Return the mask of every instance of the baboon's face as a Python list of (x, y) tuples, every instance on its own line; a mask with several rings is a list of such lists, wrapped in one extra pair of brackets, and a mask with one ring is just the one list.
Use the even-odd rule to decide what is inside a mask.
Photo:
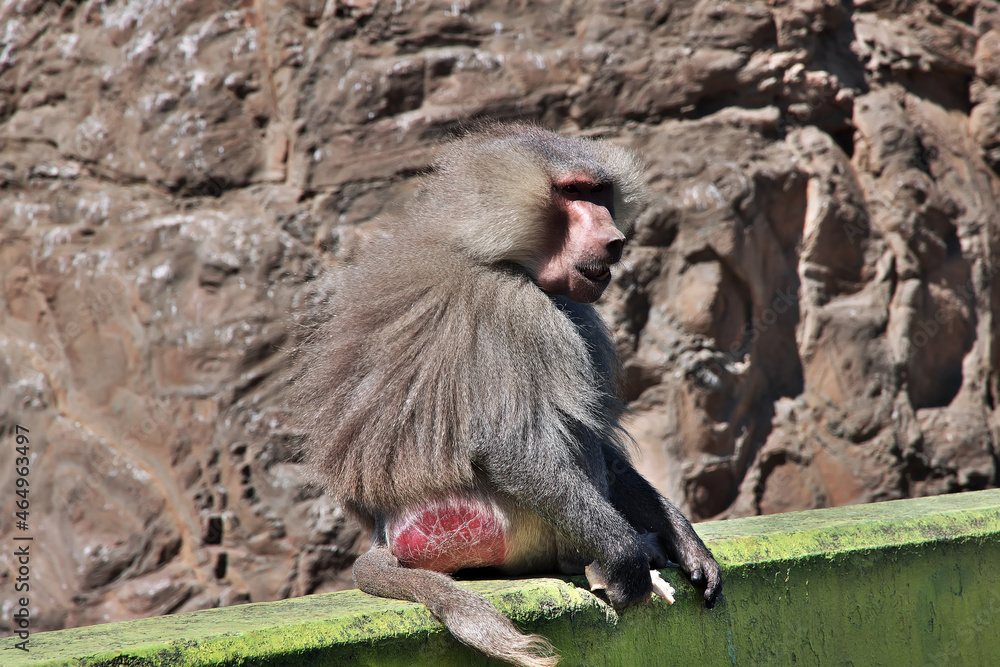
[(599, 298), (611, 280), (611, 266), (621, 259), (625, 235), (616, 227), (614, 219), (614, 184), (594, 182), (582, 176), (570, 174), (555, 180), (551, 187), (553, 215), (535, 278), (538, 285), (547, 292), (564, 296), (581, 303), (591, 303)]

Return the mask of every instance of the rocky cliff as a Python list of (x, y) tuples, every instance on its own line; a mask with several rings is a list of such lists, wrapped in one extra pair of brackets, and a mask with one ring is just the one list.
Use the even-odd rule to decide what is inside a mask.
[[(316, 275), (347, 260), (360, 240), (377, 230), (382, 209), (413, 192), (437, 145), (478, 117), (531, 120), (568, 133), (607, 137), (642, 151), (653, 196), (602, 307), (624, 355), (642, 470), (696, 518), (748, 515), (997, 486), (1000, 273), (1000, 4), (992, 0), (859, 0), (460, 2), (355, 0), (120, 2), (0, 1), (0, 509), (0, 542), (32, 535), (31, 610), (35, 631), (349, 587), (349, 565), (365, 539), (301, 472), (282, 400), (288, 348), (308, 330)], [(9, 629), (15, 561), (6, 547), (0, 554), (1, 629)], [(29, 430), (30, 470), (16, 464), (16, 425)], [(26, 525), (15, 524), (17, 477), (28, 478)]]

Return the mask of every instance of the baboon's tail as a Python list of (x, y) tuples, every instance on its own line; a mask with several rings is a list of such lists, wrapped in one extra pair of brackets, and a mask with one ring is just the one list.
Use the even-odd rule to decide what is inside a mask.
[(554, 648), (543, 636), (521, 634), (510, 621), (485, 599), (461, 588), (447, 575), (427, 570), (403, 568), (385, 545), (374, 545), (369, 551), (356, 560), (353, 571), (354, 580), (360, 590), (376, 596), (413, 601), (424, 604), (449, 630), (458, 640), (489, 656), (523, 667), (552, 667), (559, 661)]

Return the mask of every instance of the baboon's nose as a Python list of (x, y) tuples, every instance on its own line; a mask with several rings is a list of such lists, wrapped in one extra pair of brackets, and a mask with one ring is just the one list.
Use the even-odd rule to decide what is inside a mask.
[(616, 239), (607, 243), (605, 247), (610, 263), (617, 263), (621, 258), (624, 244), (623, 240)]

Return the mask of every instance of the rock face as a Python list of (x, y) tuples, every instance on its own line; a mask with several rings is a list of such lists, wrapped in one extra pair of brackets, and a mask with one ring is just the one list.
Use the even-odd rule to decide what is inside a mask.
[[(532, 120), (565, 132), (605, 136), (643, 151), (653, 197), (602, 307), (624, 355), (642, 469), (695, 518), (758, 514), (997, 486), (1000, 281), (1000, 9), (996, 1), (780, 0), (749, 2), (373, 2), (57, 2), (0, 1), (0, 473), (0, 541), (31, 535), (31, 629), (42, 630), (350, 587), (349, 565), (366, 540), (301, 472), (282, 401), (289, 348), (307, 332), (317, 273), (347, 260), (389, 203), (412, 193), (437, 144), (477, 117)], [(28, 529), (16, 528), (14, 425), (30, 429)], [(0, 579), (8, 592), (18, 571), (9, 549), (0, 555)], [(9, 630), (12, 599), (7, 596), (0, 629)]]

